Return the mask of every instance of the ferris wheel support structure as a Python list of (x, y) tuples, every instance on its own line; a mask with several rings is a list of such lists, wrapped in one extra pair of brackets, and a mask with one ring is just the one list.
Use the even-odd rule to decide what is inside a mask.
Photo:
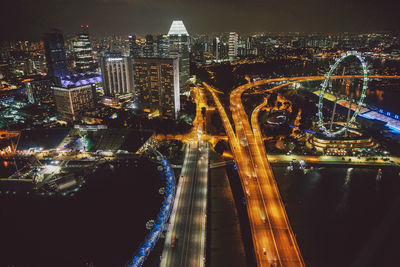
[[(358, 115), (365, 98), (368, 85), (368, 76), (367, 65), (364, 59), (359, 52), (353, 51), (349, 51), (346, 53), (342, 53), (341, 57), (336, 59), (335, 63), (331, 67), (328, 73), (325, 74), (325, 79), (321, 86), (322, 86), (321, 91), (319, 95), (318, 112), (318, 122), (320, 129), (325, 135), (330, 136), (335, 136), (345, 133), (343, 134), (347, 135), (348, 129)], [(332, 127), (334, 119), (334, 114), (336, 110), (336, 103), (338, 99), (336, 95), (333, 113), (331, 119), (329, 130), (325, 127), (324, 123), (323, 112), (323, 102), (326, 90), (328, 86), (330, 78), (337, 67), (345, 58), (355, 56), (360, 62), (362, 67), (363, 77), (363, 82), (361, 95), (356, 107), (355, 111), (352, 116), (350, 116), (352, 107), (352, 98), (350, 97), (346, 124), (344, 126), (337, 130), (332, 131)]]

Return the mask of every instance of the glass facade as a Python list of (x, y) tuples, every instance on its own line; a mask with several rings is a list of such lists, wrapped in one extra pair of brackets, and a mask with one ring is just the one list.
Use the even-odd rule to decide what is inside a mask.
[(76, 67), (78, 71), (87, 71), (91, 69), (92, 67), (93, 62), (92, 51), (91, 43), (89, 38), (89, 34), (87, 31), (88, 26), (81, 26), (82, 30), (82, 32), (78, 34), (78, 40), (74, 41), (73, 44), (73, 48), (75, 56), (75, 61)]
[(129, 44), (130, 56), (134, 58), (136, 58), (140, 57), (140, 48), (138, 44), (137, 43), (136, 37), (135, 35), (131, 35), (130, 37), (129, 35)]
[(157, 38), (157, 47), (158, 57), (161, 58), (168, 58), (169, 56), (169, 41), (167, 35), (158, 35)]
[(173, 21), (173, 22), (167, 36), (169, 40), (169, 56), (172, 58), (178, 58), (179, 60), (180, 86), (184, 86), (188, 80), (190, 75), (189, 52), (189, 35), (182, 21)]
[(66, 77), (69, 73), (64, 44), (64, 37), (60, 30), (54, 29), (49, 33), (45, 34), (44, 40), (44, 44), (45, 52), (48, 74), (53, 77)]
[(28, 101), (32, 104), (43, 105), (41, 104), (54, 105), (54, 98), (53, 91), (51, 88), (52, 85), (54, 85), (54, 82), (50, 80), (39, 80), (37, 81), (29, 81), (25, 83), (27, 89)]

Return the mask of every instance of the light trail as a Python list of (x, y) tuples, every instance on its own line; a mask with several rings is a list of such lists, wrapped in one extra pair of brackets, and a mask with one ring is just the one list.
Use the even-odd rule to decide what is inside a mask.
[(191, 132), (184, 137), (188, 143), (185, 158), (180, 177), (176, 199), (171, 217), (169, 226), (164, 245), (160, 266), (165, 267), (201, 267), (205, 265), (206, 229), (207, 217), (206, 219), (207, 205), (207, 192), (209, 161), (208, 154), (209, 149), (207, 141), (208, 137), (204, 131), (204, 120), (201, 109), (207, 106), (199, 88), (193, 88), (196, 98), (196, 117), (193, 123), (193, 128)]
[[(267, 214), (260, 209), (261, 206), (266, 206), (263, 197), (254, 183), (253, 179), (257, 179), (254, 171), (251, 167), (251, 162), (249, 161), (249, 157), (240, 145), (237, 137), (234, 132), (231, 124), (224, 108), (215, 93), (215, 90), (212, 90), (210, 86), (205, 83), (202, 83), (211, 94), (219, 112), (223, 122), (226, 133), (227, 132), (229, 143), (234, 154), (236, 163), (244, 192), (253, 192), (245, 194), (249, 219), (252, 232), (253, 243), (256, 248), (260, 248), (261, 251), (264, 245), (270, 247), (275, 245), (271, 241), (273, 238), (272, 232), (264, 226), (266, 222), (263, 218)], [(278, 255), (273, 251), (269, 251), (265, 256), (263, 250), (260, 254), (256, 249), (257, 262), (266, 266), (275, 263)], [(262, 241), (258, 240), (262, 238)]]
[(272, 238), (268, 241), (266, 237), (260, 237), (259, 233), (256, 234), (259, 244), (255, 245), (256, 254), (260, 254), (266, 252), (276, 254), (276, 261), (267, 260), (266, 262), (261, 256), (258, 261), (259, 266), (267, 266), (271, 264), (279, 264), (282, 266), (303, 266), (305, 265), (300, 253), (287, 217), (274, 177), (271, 167), (262, 154), (260, 145), (256, 141), (250, 126), (247, 115), (242, 104), (241, 97), (244, 91), (254, 86), (252, 83), (239, 87), (232, 91), (230, 98), (230, 102), (233, 118), (236, 128), (236, 133), (238, 138), (248, 140), (248, 144), (244, 145), (248, 155), (251, 159), (251, 163), (250, 168), (257, 174), (257, 191), (261, 194), (262, 205), (252, 207), (261, 211), (259, 212), (264, 214), (269, 223), (264, 226), (271, 234)]
[[(302, 257), (292, 230), (270, 165), (268, 160), (260, 131), (253, 128), (259, 125), (252, 120), (253, 130), (250, 126), (247, 115), (244, 110), (241, 99), (243, 92), (253, 87), (273, 82), (287, 82), (271, 89), (272, 91), (291, 83), (320, 80), (326, 79), (324, 76), (312, 76), (310, 77), (301, 77), (279, 78), (261, 80), (240, 86), (231, 92), (230, 97), (230, 106), (232, 113), (232, 117), (236, 130), (236, 135), (234, 131), (224, 108), (216, 95), (216, 89), (203, 82), (204, 86), (211, 94), (219, 112), (238, 168), (239, 175), (247, 203), (247, 208), (258, 266), (268, 266), (272, 265), (289, 266), (306, 266)], [(339, 79), (362, 78), (362, 75), (350, 75), (346, 76), (332, 76), (331, 79)], [(374, 75), (369, 78), (391, 78), (395, 79), (400, 78), (400, 76), (386, 76)], [(252, 183), (251, 176), (256, 183)], [(257, 115), (261, 108), (256, 111)]]

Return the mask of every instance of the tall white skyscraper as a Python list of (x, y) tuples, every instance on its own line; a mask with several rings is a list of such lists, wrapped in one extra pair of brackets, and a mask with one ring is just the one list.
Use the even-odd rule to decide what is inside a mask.
[(134, 91), (133, 78), (133, 65), (131, 57), (122, 56), (120, 53), (115, 53), (102, 56), (100, 60), (100, 65), (102, 74), (103, 84), (103, 88), (105, 95), (111, 96), (116, 95), (121, 95), (135, 92)]
[(167, 36), (169, 40), (169, 56), (172, 58), (179, 58), (179, 64), (180, 84), (182, 88), (185, 84), (189, 78), (190, 73), (189, 56), (189, 35), (182, 21), (178, 20), (173, 21)]
[(229, 60), (233, 60), (236, 59), (238, 52), (238, 34), (235, 32), (230, 32), (229, 37), (229, 50), (228, 54), (229, 56)]
[(213, 40), (213, 53), (216, 60), (219, 60), (220, 59), (220, 55), (219, 50), (220, 41), (218, 37), (214, 37)]

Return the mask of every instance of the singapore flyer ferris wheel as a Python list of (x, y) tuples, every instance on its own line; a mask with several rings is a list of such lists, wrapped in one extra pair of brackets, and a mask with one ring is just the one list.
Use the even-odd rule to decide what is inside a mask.
[[(318, 124), (321, 131), (326, 135), (331, 137), (336, 136), (343, 134), (348, 130), (355, 120), (359, 113), (364, 101), (366, 95), (366, 91), (368, 87), (368, 74), (367, 65), (364, 59), (359, 52), (353, 51), (349, 51), (346, 53), (342, 53), (340, 58), (337, 58), (334, 64), (330, 66), (329, 72), (325, 74), (325, 79), (321, 85), (321, 90), (319, 95), (318, 108)], [(323, 101), (325, 97), (326, 92), (333, 73), (340, 63), (348, 57), (356, 57), (360, 62), (362, 69), (362, 85), (360, 97), (356, 104), (356, 107), (352, 116), (350, 118), (350, 111), (352, 106), (350, 98), (348, 109), (348, 117), (346, 123), (337, 129), (332, 129), (334, 118), (336, 106), (336, 100), (332, 116), (330, 126), (328, 129), (325, 125), (323, 113)]]

